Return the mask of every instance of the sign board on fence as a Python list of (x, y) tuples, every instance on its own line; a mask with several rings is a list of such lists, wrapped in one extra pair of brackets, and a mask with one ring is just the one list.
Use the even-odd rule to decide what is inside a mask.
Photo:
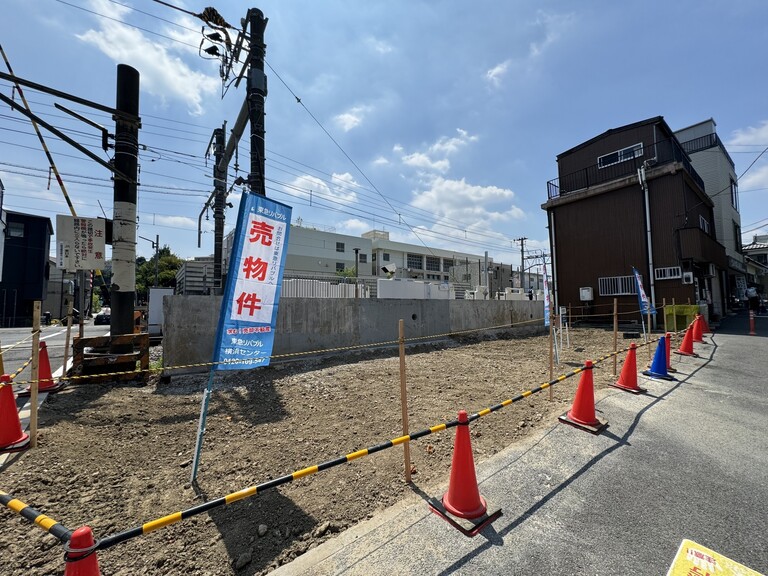
[(102, 270), (105, 266), (105, 220), (98, 218), (81, 218), (63, 215), (56, 215), (57, 268), (69, 271), (88, 270)]
[(681, 544), (677, 554), (666, 576), (689, 576), (693, 575), (706, 576), (762, 576), (761, 574), (720, 554), (685, 538)]
[(260, 195), (245, 193), (242, 198), (234, 239), (218, 327), (214, 361), (216, 370), (233, 370), (267, 366), (271, 357), (278, 306), (290, 227), (291, 207), (277, 202)]

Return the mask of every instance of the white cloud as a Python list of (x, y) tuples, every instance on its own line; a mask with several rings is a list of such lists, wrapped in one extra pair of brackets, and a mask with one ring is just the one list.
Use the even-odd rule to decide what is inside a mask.
[(529, 43), (529, 58), (533, 59), (538, 57), (559, 40), (562, 34), (574, 21), (574, 16), (571, 14), (556, 14), (539, 11), (533, 25), (542, 30), (542, 39)]
[(501, 84), (502, 80), (507, 73), (511, 64), (511, 60), (507, 60), (489, 69), (486, 73), (485, 77), (488, 82), (494, 86), (498, 88)]
[[(88, 29), (85, 33), (76, 35), (78, 39), (94, 46), (117, 63), (128, 63), (140, 72), (142, 89), (162, 99), (184, 101), (191, 115), (201, 115), (203, 111), (202, 103), (206, 97), (217, 94), (220, 84), (219, 78), (206, 75), (189, 67), (175, 52), (179, 51), (188, 52), (192, 49), (176, 42), (164, 43), (153, 38), (146, 37), (141, 31), (113, 20), (99, 19), (99, 29)], [(91, 0), (90, 5), (97, 12), (119, 20), (125, 20), (129, 15), (130, 9), (104, 0)], [(167, 29), (168, 35), (179, 33)]]
[(768, 142), (768, 121), (763, 121), (758, 127), (748, 127), (743, 129), (735, 130), (732, 134), (731, 138), (728, 143), (728, 145), (764, 145), (767, 140)]
[(366, 222), (356, 218), (352, 218), (338, 223), (338, 232), (344, 234), (358, 236), (365, 232), (371, 230), (371, 226), (370, 222)]
[(467, 145), (478, 140), (478, 136), (472, 136), (464, 129), (456, 129), (458, 136), (450, 137), (443, 136), (430, 145), (424, 147), (424, 151), (417, 151), (406, 155), (402, 146), (396, 143), (392, 151), (401, 156), (401, 160), (404, 165), (416, 168), (425, 171), (445, 173), (450, 169), (451, 165), (448, 157)]
[(392, 45), (385, 41), (376, 38), (372, 36), (370, 36), (365, 39), (366, 43), (371, 49), (380, 54), (386, 54), (391, 53), (394, 49)]
[(155, 215), (154, 221), (152, 222), (154, 225), (167, 226), (176, 228), (193, 229), (197, 229), (197, 222), (193, 219), (188, 217)]
[(450, 167), (450, 163), (448, 159), (433, 160), (426, 154), (419, 152), (415, 152), (415, 153), (403, 156), (401, 161), (406, 165), (418, 168), (440, 172), (447, 172)]
[(334, 121), (343, 131), (348, 132), (361, 124), (368, 113), (372, 111), (372, 107), (368, 106), (355, 106), (345, 112), (334, 117)]
[(743, 177), (739, 179), (739, 188), (742, 190), (759, 189), (768, 188), (768, 164), (765, 164), (753, 166)]
[(358, 202), (358, 196), (355, 190), (359, 185), (349, 173), (333, 174), (329, 183), (314, 176), (302, 176), (296, 178), (288, 184), (283, 186), (285, 192), (294, 197), (298, 197), (306, 201), (316, 201), (321, 204), (326, 205), (335, 203), (352, 204)]
[(525, 218), (525, 212), (513, 204), (514, 191), (494, 186), (480, 186), (467, 183), (464, 178), (458, 180), (435, 177), (428, 183), (429, 189), (417, 192), (411, 203), (415, 207), (432, 211), (438, 218), (443, 217), (464, 221), (471, 225), (478, 225), (487, 228), (490, 223), (506, 222)]
[(373, 165), (378, 166), (387, 165), (390, 163), (388, 159), (383, 156), (378, 156), (372, 163)]

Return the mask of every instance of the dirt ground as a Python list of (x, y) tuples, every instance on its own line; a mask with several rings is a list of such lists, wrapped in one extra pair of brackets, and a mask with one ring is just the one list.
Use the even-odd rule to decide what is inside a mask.
[[(88, 524), (98, 539), (139, 526), (143, 523), (402, 435), (399, 362), (396, 349), (298, 361), (245, 372), (216, 375), (196, 490), (189, 480), (205, 376), (174, 377), (169, 384), (152, 377), (150, 384), (97, 384), (70, 386), (47, 399), (40, 413), (38, 448), (22, 454), (0, 473), (0, 488), (72, 529)], [(259, 575), (272, 570), (414, 492), (404, 481), (403, 448), (397, 446), (221, 507), (98, 552), (102, 574)], [(550, 380), (548, 336), (503, 336), (470, 338), (407, 348), (406, 365), (411, 433), (456, 418), (458, 408), (474, 413)], [(476, 463), (543, 426), (551, 427), (572, 402), (578, 375), (554, 386), (554, 401), (546, 390), (475, 421), (470, 428)], [(3, 507), (0, 535), (3, 575), (64, 574), (63, 548), (55, 538)], [(424, 493), (440, 498), (448, 481), (455, 430), (451, 429), (411, 442), (413, 483)], [(579, 328), (570, 330), (570, 347), (563, 350), (555, 376), (613, 351), (613, 331)], [(594, 379), (596, 390), (613, 381), (611, 358), (595, 366)], [(619, 334), (619, 348), (628, 346)]]

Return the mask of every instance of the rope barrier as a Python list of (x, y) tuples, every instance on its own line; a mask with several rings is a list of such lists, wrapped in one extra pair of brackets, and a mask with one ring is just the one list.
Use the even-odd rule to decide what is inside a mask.
[(68, 543), (72, 533), (73, 532), (55, 520), (10, 495), (0, 489), (0, 503), (18, 514), (34, 523), (42, 529), (54, 536), (63, 543)]
[(37, 333), (39, 333), (42, 331), (35, 331), (33, 330), (31, 335), (13, 344), (8, 346), (5, 350), (1, 350), (0, 352), (0, 356), (1, 356), (6, 353), (5, 352), (9, 351), (18, 346), (22, 344), (31, 338)]
[[(19, 369), (18, 368), (14, 374), (10, 375), (10, 379), (13, 380), (32, 362), (33, 357), (31, 355), (30, 357)], [(23, 384), (27, 383), (27, 381), (21, 381), (18, 383)]]

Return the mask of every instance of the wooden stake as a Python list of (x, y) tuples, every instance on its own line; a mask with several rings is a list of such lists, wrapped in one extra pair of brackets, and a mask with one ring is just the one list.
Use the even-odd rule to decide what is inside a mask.
[[(549, 381), (552, 381), (554, 377), (553, 375), (554, 371), (553, 346), (553, 319), (550, 315), (549, 332)], [(549, 401), (553, 401), (553, 393), (551, 385), (549, 388), (549, 393), (548, 397)]]
[(677, 333), (677, 328), (676, 309), (675, 300), (673, 297), (672, 301), (673, 315), (673, 324), (674, 332)]
[[(403, 436), (409, 435), (409, 428), (407, 398), (405, 352), (404, 323), (403, 319), (400, 319), (398, 324), (399, 334), (400, 377), (401, 406), (402, 410), (402, 416)], [(411, 483), (410, 442), (404, 442), (405, 479), (407, 483)]]
[(35, 301), (33, 307), (33, 328), (31, 375), (32, 382), (30, 386), (30, 447), (35, 448), (37, 444), (37, 428), (38, 416), (37, 411), (38, 397), (39, 359), (40, 326), (41, 308), (41, 301)]
[(72, 319), (73, 307), (73, 298), (70, 297), (68, 300), (67, 309), (67, 329), (65, 338), (65, 342), (63, 364), (63, 375), (66, 376), (66, 368), (68, 360), (69, 354), (70, 340)]
[(618, 348), (618, 303), (617, 298), (613, 298), (613, 329), (614, 331), (613, 348), (614, 355), (613, 360), (613, 376), (616, 377), (617, 375), (617, 355), (616, 355)]

